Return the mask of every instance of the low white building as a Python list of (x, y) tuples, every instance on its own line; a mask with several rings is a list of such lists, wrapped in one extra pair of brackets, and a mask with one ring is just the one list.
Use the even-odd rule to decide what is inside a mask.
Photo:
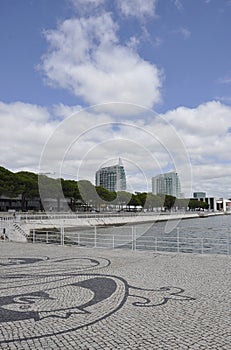
[(230, 211), (231, 213), (231, 200), (222, 198), (208, 197), (195, 197), (192, 199), (196, 199), (204, 202), (208, 204), (209, 206), (209, 210), (216, 211), (222, 211), (226, 212)]

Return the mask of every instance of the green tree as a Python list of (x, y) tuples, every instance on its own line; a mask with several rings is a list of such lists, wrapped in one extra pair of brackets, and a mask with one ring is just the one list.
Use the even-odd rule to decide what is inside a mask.
[(137, 192), (136, 195), (137, 199), (140, 204), (138, 205), (141, 205), (143, 208), (145, 205), (145, 204), (147, 197), (147, 193), (145, 192)]
[(171, 210), (174, 206), (176, 198), (176, 197), (169, 195), (165, 195), (164, 207), (168, 210)]
[(0, 167), (0, 195), (5, 195), (11, 197), (15, 197), (19, 195), (20, 193), (20, 189), (18, 184), (14, 173), (8, 170), (3, 167)]
[(190, 210), (201, 209), (208, 209), (209, 207), (209, 206), (206, 202), (195, 200), (197, 199), (190, 199), (188, 206)]
[(116, 198), (116, 192), (113, 192), (109, 191), (101, 186), (96, 186), (95, 188), (97, 193), (102, 201), (103, 202), (113, 202)]
[(28, 208), (28, 200), (29, 200), (36, 197), (37, 198), (39, 197), (38, 180), (38, 175), (35, 174), (31, 172), (19, 172), (15, 174), (15, 180), (17, 184), (17, 189), (18, 193), (20, 193), (22, 197), (22, 210), (27, 210)]
[(138, 196), (134, 194), (132, 194), (131, 199), (128, 204), (130, 206), (141, 206), (141, 202)]
[(181, 198), (179, 199), (177, 198), (175, 202), (175, 205), (174, 206), (180, 209), (185, 209), (185, 211), (188, 207), (189, 203), (189, 199), (185, 198)]
[(146, 201), (145, 204), (144, 208), (148, 209), (149, 210), (153, 210), (153, 208), (156, 208), (163, 207), (164, 203), (164, 198), (162, 198), (159, 196), (155, 195), (151, 193), (147, 193)]
[(116, 197), (115, 204), (116, 204), (123, 207), (123, 206), (128, 205), (129, 201), (130, 202), (132, 195), (132, 194), (126, 191), (119, 191), (116, 193)]

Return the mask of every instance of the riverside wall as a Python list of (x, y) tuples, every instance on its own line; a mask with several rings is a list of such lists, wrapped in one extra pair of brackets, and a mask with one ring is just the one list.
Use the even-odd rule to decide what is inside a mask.
[(47, 230), (56, 228), (61, 230), (61, 228), (88, 227), (101, 226), (120, 225), (146, 223), (151, 223), (163, 221), (178, 220), (209, 217), (209, 216), (224, 215), (224, 212), (207, 212), (203, 213), (193, 212), (178, 212), (173, 213), (137, 213), (132, 215), (120, 214), (85, 214), (75, 215), (66, 213), (35, 215), (19, 214), (13, 217), (13, 216), (6, 215), (1, 218), (1, 229), (6, 228), (8, 238), (13, 241), (26, 241), (26, 238), (32, 230)]

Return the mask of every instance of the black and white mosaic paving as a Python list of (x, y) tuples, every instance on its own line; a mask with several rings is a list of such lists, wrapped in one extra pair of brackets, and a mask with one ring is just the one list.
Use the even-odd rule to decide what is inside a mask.
[(21, 244), (0, 242), (0, 350), (54, 350), (58, 349), (77, 350), (176, 350), (229, 350), (231, 337), (230, 316), (230, 256), (206, 256), (190, 254), (162, 254), (150, 252), (134, 252), (123, 250), (92, 249), (51, 245)]
[[(128, 301), (135, 308), (153, 308), (166, 304), (169, 300), (189, 302), (195, 299), (186, 295), (181, 287), (163, 286), (156, 289), (148, 289), (132, 286), (123, 278), (119, 276), (96, 273), (100, 268), (111, 265), (109, 259), (84, 257), (76, 258), (50, 258), (10, 258), (1, 260), (1, 265), (5, 272), (1, 277), (0, 298), (0, 343), (6, 343), (14, 341), (47, 337), (68, 332), (75, 331), (101, 321), (120, 310)], [(24, 265), (28, 268), (16, 274), (8, 273), (7, 268), (16, 265)], [(46, 273), (45, 265), (57, 267), (52, 273)], [(29, 270), (30, 265), (38, 263), (38, 269)], [(43, 273), (40, 272), (41, 262), (43, 263)], [(66, 270), (64, 274), (61, 269)], [(8, 330), (6, 334), (4, 328)]]

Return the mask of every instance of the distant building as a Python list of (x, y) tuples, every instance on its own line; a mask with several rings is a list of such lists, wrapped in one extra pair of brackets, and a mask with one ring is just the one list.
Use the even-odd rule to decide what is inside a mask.
[(119, 163), (117, 165), (106, 167), (100, 168), (96, 173), (95, 178), (95, 182), (96, 186), (100, 186), (106, 189), (111, 192), (124, 191), (126, 190), (126, 177), (124, 167), (122, 163), (121, 159), (119, 159)]
[(208, 209), (212, 211), (218, 211), (231, 212), (231, 200), (224, 199), (224, 198), (206, 197), (194, 197), (192, 199), (204, 202), (208, 204)]
[(195, 199), (200, 198), (206, 198), (206, 193), (204, 192), (194, 192), (193, 194), (193, 198), (197, 198)]
[(173, 172), (168, 172), (170, 173), (161, 174), (156, 176), (152, 178), (152, 193), (155, 194), (162, 194), (174, 196), (178, 198), (180, 198), (181, 194), (181, 187), (179, 178), (177, 173)]

